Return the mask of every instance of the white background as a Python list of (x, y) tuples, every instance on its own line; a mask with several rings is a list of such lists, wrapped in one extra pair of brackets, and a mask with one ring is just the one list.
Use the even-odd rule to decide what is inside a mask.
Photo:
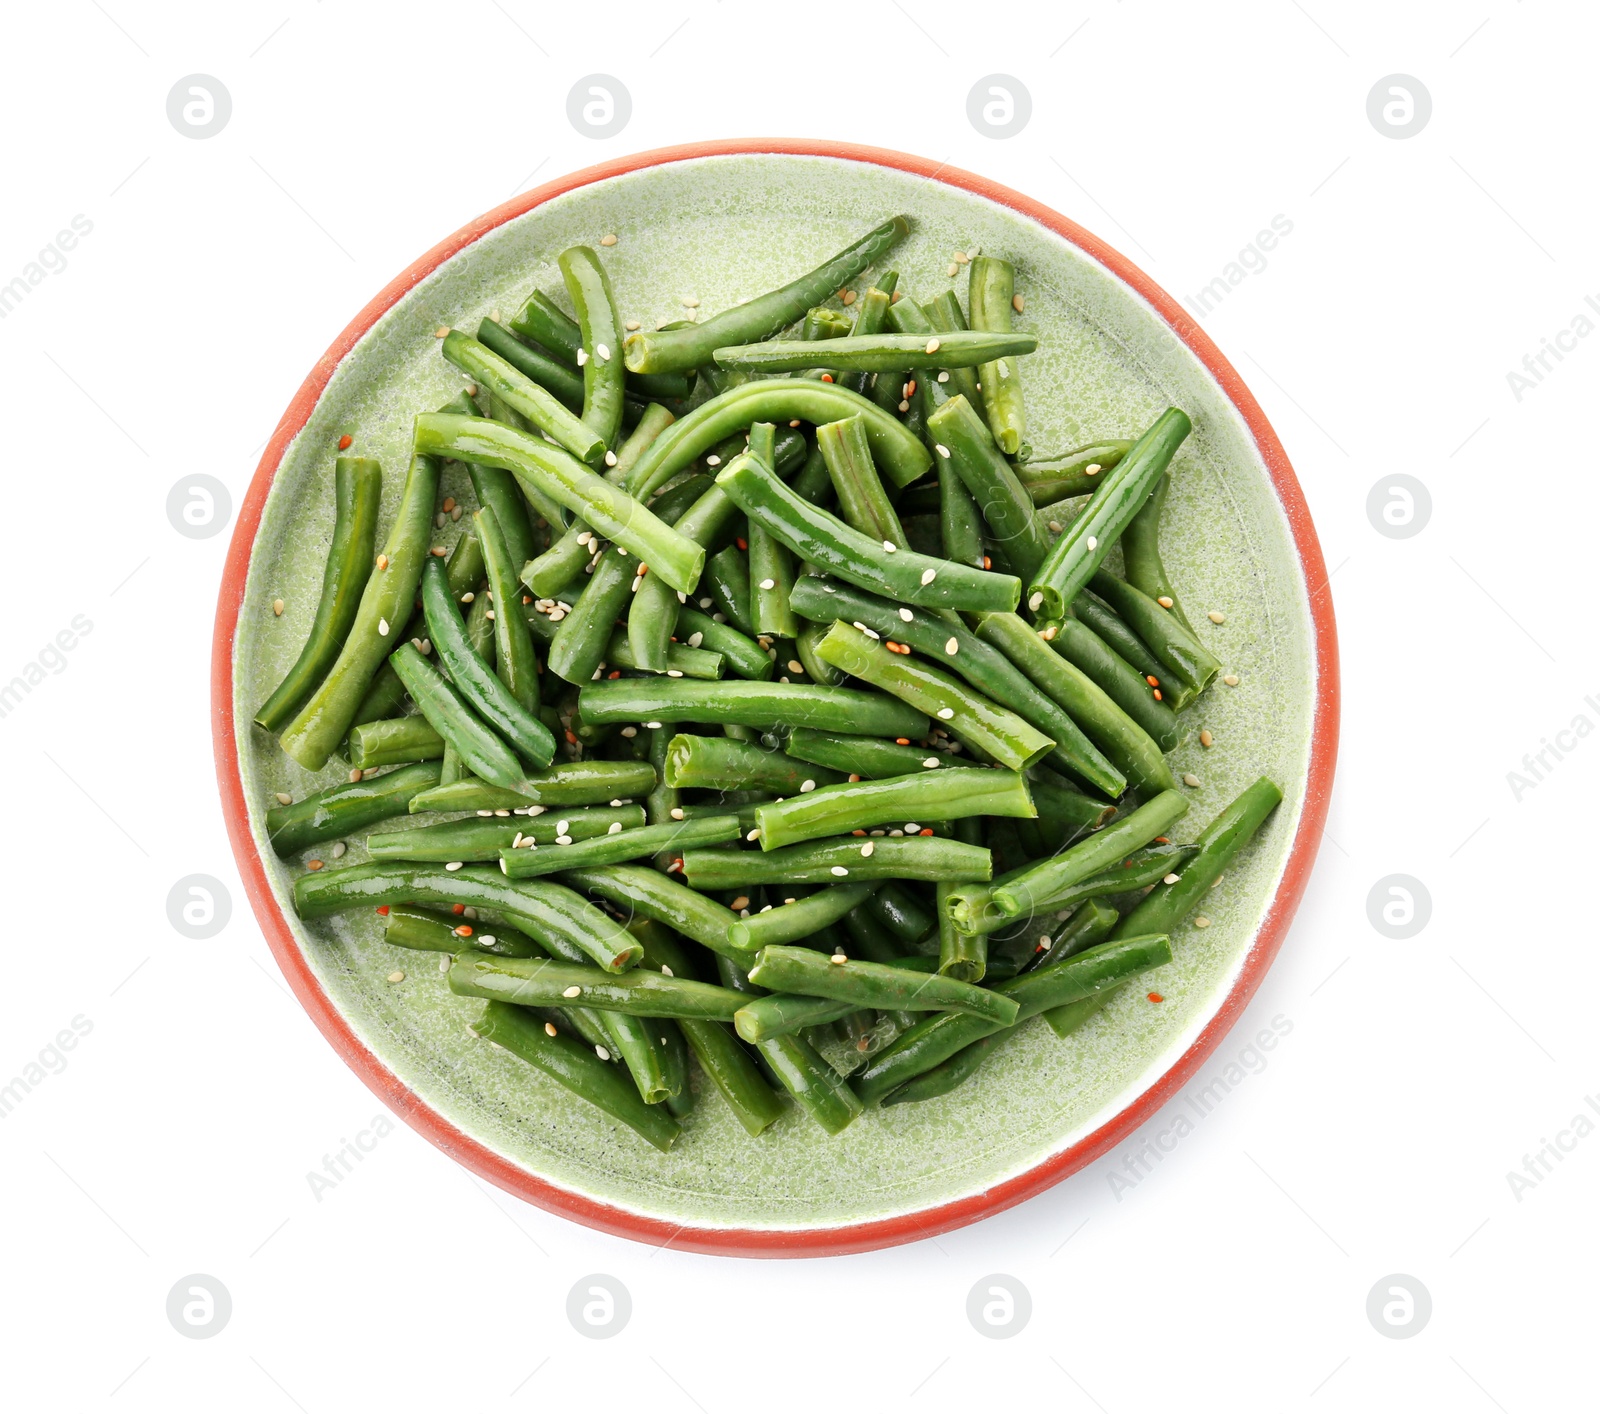
[[(94, 229), (0, 324), (9, 509), (0, 679), (20, 671), (78, 613), (94, 628), (1, 725), (12, 964), (0, 1000), (0, 1080), (17, 1073), (77, 1015), (93, 1029), (0, 1123), (6, 1227), (0, 1387), (13, 1409), (587, 1408), (644, 1400), (654, 1409), (969, 1407), (1026, 1398), (1067, 1410), (1553, 1408), (1588, 1399), (1600, 1138), (1586, 1138), (1519, 1198), (1506, 1178), (1600, 1091), (1595, 999), (1591, 799), (1600, 743), (1587, 738), (1518, 801), (1506, 774), (1579, 713), (1600, 724), (1593, 604), (1596, 339), (1585, 340), (1519, 401), (1506, 376), (1597, 297), (1593, 9), (1551, 4), (1149, 4), (759, 6), (684, 0), (648, 5), (151, 4), (72, 0), (7, 10), (0, 285), (82, 213)], [(1280, 1014), (1293, 1032), (1130, 1192), (1110, 1187), (1132, 1143), (1019, 1209), (950, 1236), (857, 1258), (770, 1263), (704, 1258), (603, 1237), (490, 1190), (401, 1125), (319, 1203), (305, 1176), (379, 1111), (288, 995), (243, 899), (216, 803), (207, 704), (211, 622), (227, 537), (182, 539), (164, 513), (169, 487), (203, 471), (242, 496), (265, 438), (308, 368), (366, 299), (436, 240), (520, 190), (600, 159), (689, 139), (773, 134), (864, 140), (988, 174), (1081, 221), (1179, 296), (1193, 296), (1279, 213), (1294, 230), (1203, 322), (1265, 406), (1297, 466), (1333, 575), (1346, 692), (1338, 791), (1316, 874), (1276, 967), (1198, 1085)], [(168, 1289), (190, 1272), (213, 1275), (232, 1293), (233, 1319), (214, 1340), (184, 1340), (164, 1314)], [(599, 1271), (627, 1285), (634, 1315), (615, 1340), (580, 1339), (564, 1313), (572, 1284)], [(209, 141), (182, 137), (165, 116), (168, 89), (194, 72), (216, 75), (232, 94), (232, 121)], [(211, 941), (184, 939), (167, 923), (167, 890), (193, 872), (225, 881), (233, 921)], [(1009, 1273), (1031, 1292), (1032, 1322), (1003, 1345), (968, 1324), (967, 1292), (988, 1273)], [(567, 90), (595, 71), (617, 76), (633, 96), (629, 126), (599, 142), (568, 125)], [(1416, 76), (1432, 95), (1432, 121), (1408, 141), (1383, 136), (1367, 119), (1368, 90), (1395, 72)], [(1434, 1315), (1415, 1339), (1383, 1339), (1365, 1315), (1368, 1290), (1392, 1272), (1426, 1285)], [(1368, 522), (1368, 490), (1397, 471), (1429, 487), (1433, 517), (1418, 536), (1392, 540)], [(1397, 942), (1368, 923), (1368, 890), (1396, 872), (1421, 880), (1433, 898), (1429, 926)], [(967, 90), (998, 71), (1032, 92), (1031, 123), (1003, 142), (968, 124)], [(1144, 1134), (1170, 1129), (1180, 1098)]]

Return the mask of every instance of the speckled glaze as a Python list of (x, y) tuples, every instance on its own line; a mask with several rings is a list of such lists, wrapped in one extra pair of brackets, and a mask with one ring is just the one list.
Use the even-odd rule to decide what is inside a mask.
[[(886, 165), (831, 156), (749, 152), (666, 161), (569, 189), (486, 231), (403, 293), (339, 359), (305, 424), (270, 471), (248, 560), (236, 632), (217, 642), (232, 689), (231, 732), (250, 841), (237, 843), (271, 893), (255, 900), (265, 926), (280, 911), (304, 967), (348, 1029), (340, 1050), (364, 1049), (384, 1072), (386, 1093), (410, 1119), (443, 1117), (430, 1137), (510, 1188), (528, 1174), (534, 1198), (616, 1230), (666, 1233), (681, 1226), (706, 1250), (828, 1247), (807, 1238), (844, 1227), (883, 1234), (862, 1247), (919, 1235), (893, 1221), (944, 1209), (981, 1216), (977, 1194), (1026, 1190), (1019, 1181), (1083, 1144), (1173, 1085), (1180, 1059), (1203, 1058), (1242, 1002), (1240, 978), (1270, 911), (1300, 889), (1280, 890), (1305, 810), (1320, 685), (1312, 585), (1284, 502), (1242, 411), (1163, 314), (1102, 262), (1030, 215), (969, 191)], [(387, 946), (370, 912), (300, 923), (290, 897), (302, 860), (278, 861), (265, 843), (264, 816), (277, 790), (299, 797), (343, 778), (336, 762), (318, 776), (299, 769), (249, 718), (298, 653), (313, 614), (332, 523), (333, 446), (342, 430), (385, 466), (384, 531), (391, 522), (408, 453), (412, 415), (449, 400), (463, 380), (441, 357), (434, 330), (445, 324), (471, 329), (492, 310), (513, 311), (536, 286), (566, 303), (554, 257), (575, 242), (600, 249), (625, 319), (654, 323), (683, 316), (685, 296), (715, 312), (808, 268), (894, 211), (910, 215), (913, 234), (891, 256), (903, 291), (924, 300), (966, 279), (947, 276), (951, 250), (979, 248), (1012, 261), (1027, 308), (1016, 324), (1041, 342), (1024, 364), (1030, 441), (1038, 458), (1105, 436), (1135, 436), (1169, 403), (1186, 409), (1196, 429), (1178, 456), (1162, 535), (1165, 560), (1204, 639), (1240, 684), (1216, 687), (1184, 717), (1188, 735), (1171, 764), (1200, 777), (1182, 839), (1262, 772), (1282, 785), (1286, 801), (1203, 907), (1211, 926), (1180, 928), (1173, 962), (1148, 979), (1161, 1005), (1132, 988), (1081, 1031), (1063, 1042), (1039, 1022), (1028, 1024), (971, 1081), (944, 1099), (867, 1114), (834, 1139), (796, 1111), (752, 1141), (713, 1092), (702, 1097), (673, 1153), (663, 1155), (506, 1053), (473, 1039), (464, 1028), (482, 1004), (450, 996), (433, 957)], [(471, 501), (465, 478), (446, 479), (446, 492)], [(1216, 737), (1208, 751), (1195, 738), (1203, 725)], [(356, 839), (342, 863), (367, 857)]]

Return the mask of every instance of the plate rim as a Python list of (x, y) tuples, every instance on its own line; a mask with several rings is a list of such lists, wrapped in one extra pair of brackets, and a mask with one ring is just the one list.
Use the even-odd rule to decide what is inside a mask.
[[(213, 634), (211, 681), (214, 756), (225, 822), (242, 885), (277, 963), (296, 998), (340, 1057), (388, 1108), (430, 1142), (473, 1172), (525, 1201), (611, 1235), (711, 1255), (755, 1257), (836, 1256), (870, 1251), (928, 1238), (971, 1224), (1034, 1197), (1096, 1160), (1153, 1117), (1217, 1049), (1258, 989), (1283, 942), (1312, 873), (1329, 807), (1338, 747), (1340, 683), (1336, 629), (1326, 566), (1308, 506), (1282, 443), (1239, 374), (1193, 318), (1144, 271), (1094, 234), (1041, 203), (980, 175), (891, 149), (819, 139), (753, 138), (704, 141), (652, 149), (593, 164), (518, 195), (461, 227), (408, 266), (363, 307), (311, 369), (277, 423), (240, 506), (222, 575)], [(1203, 1029), (1157, 1080), (1094, 1131), (1023, 1172), (973, 1195), (869, 1221), (791, 1229), (699, 1228), (637, 1213), (541, 1178), (475, 1140), (424, 1101), (363, 1043), (314, 974), (271, 889), (249, 822), (234, 724), (233, 649), (251, 560), (265, 503), (284, 453), (305, 425), (338, 366), (385, 313), (440, 265), (503, 224), (565, 193), (638, 170), (719, 155), (771, 155), (820, 157), (891, 168), (972, 193), (1031, 218), (1090, 256), (1146, 301), (1209, 372), (1250, 430), (1287, 521), (1307, 589), (1317, 676), (1310, 756), (1298, 828), (1267, 910), (1232, 985)]]

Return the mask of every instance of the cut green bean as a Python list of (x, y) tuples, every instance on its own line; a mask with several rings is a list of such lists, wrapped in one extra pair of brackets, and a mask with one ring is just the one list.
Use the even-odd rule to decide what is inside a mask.
[(542, 958), (507, 958), (466, 950), (456, 955), (448, 980), (452, 993), (527, 1006), (579, 1006), (601, 1011), (618, 1011), (629, 1015), (662, 1018), (688, 1017), (730, 1022), (744, 1000), (738, 993), (713, 985), (670, 976), (638, 967), (615, 976), (594, 968), (561, 963)]
[(748, 972), (751, 981), (779, 992), (828, 997), (864, 1007), (888, 1010), (947, 1011), (980, 1017), (1004, 1027), (1014, 1023), (1020, 1008), (1014, 999), (938, 973), (924, 973), (872, 962), (854, 961), (802, 947), (766, 946)]
[(312, 846), (357, 833), (374, 823), (407, 813), (411, 799), (438, 784), (440, 767), (431, 759), (368, 779), (340, 783), (287, 805), (276, 805), (267, 811), (265, 821), (267, 837), (277, 855), (284, 858)]
[[(891, 372), (898, 369), (970, 368), (999, 359), (1034, 352), (1038, 342), (1033, 336), (962, 331), (927, 339), (895, 333), (855, 336), (826, 353), (828, 369), (846, 372)], [(771, 340), (763, 342), (717, 348), (712, 355), (718, 366), (771, 374), (802, 371), (815, 365), (821, 356), (808, 340)]]
[(1111, 470), (1135, 444), (1129, 439), (1106, 439), (1053, 458), (1026, 461), (1018, 469), (1018, 476), (1036, 507), (1050, 505), (1072, 497), (1092, 494), (1099, 487), (1101, 474)]
[[(1120, 916), (1115, 908), (1092, 898), (1075, 910), (1053, 939), (1036, 954), (1035, 968), (1045, 967), (1084, 951), (1108, 938), (1120, 921)], [(1045, 1012), (1047, 1021), (1051, 1013)]]
[(839, 1134), (863, 1111), (862, 1102), (848, 1084), (815, 1050), (802, 1036), (786, 1033), (757, 1042), (757, 1052), (798, 1105), (831, 1136)]
[(817, 305), (887, 253), (907, 234), (910, 225), (904, 216), (896, 216), (877, 227), (814, 270), (781, 287), (688, 327), (631, 334), (624, 345), (628, 370), (643, 373), (682, 372), (709, 363), (718, 347), (763, 340), (799, 319), (807, 309)]
[(575, 414), (581, 411), (584, 393), (583, 377), (572, 360), (554, 357), (543, 348), (532, 348), (500, 324), (485, 317), (479, 325), (475, 335), (478, 341), (526, 377), (554, 396), (564, 407)]
[(948, 460), (970, 492), (1007, 567), (1025, 582), (1032, 582), (1051, 549), (1048, 540), (1035, 515), (1032, 500), (998, 447), (981, 418), (963, 396), (953, 396), (928, 417), (927, 427), (942, 461)]
[(1029, 786), (1039, 813), (1037, 826), (1046, 836), (1048, 848), (1052, 850), (1072, 841), (1082, 834), (1100, 828), (1117, 816), (1117, 806), (1090, 797), (1047, 768), (1037, 768), (1028, 773)]
[(565, 681), (580, 686), (592, 680), (609, 647), (616, 620), (627, 605), (630, 590), (637, 578), (637, 558), (615, 545), (601, 554), (583, 596), (559, 625), (547, 652), (547, 668)]
[(1172, 613), (1132, 585), (1101, 570), (1089, 581), (1092, 587), (1139, 636), (1163, 667), (1158, 675), (1164, 686), (1176, 690), (1164, 692), (1164, 698), (1176, 712), (1204, 691), (1220, 670), (1220, 663)]
[(1006, 1033), (999, 1033), (973, 1042), (948, 1059), (890, 1092), (880, 1102), (882, 1107), (924, 1101), (948, 1094), (967, 1080), (987, 1060)]
[(396, 646), (396, 631), (409, 622), (423, 564), (430, 551), (440, 470), (436, 457), (419, 453), (412, 457), (398, 511), (383, 552), (385, 568), (368, 578), (353, 624), (335, 661), (320, 684), (279, 738), (284, 752), (309, 771), (319, 771), (348, 732), (376, 672)]
[(677, 788), (719, 790), (762, 790), (785, 795), (797, 794), (842, 781), (844, 777), (838, 773), (803, 764), (787, 754), (731, 739), (681, 734), (673, 737), (667, 747), (663, 773), (667, 784)]
[(825, 730), (860, 734), (921, 737), (928, 731), (928, 719), (892, 697), (849, 689), (793, 684), (729, 681), (710, 683), (674, 679), (638, 678), (585, 684), (579, 697), (584, 720), (594, 724), (669, 721), (717, 725), (728, 722), (755, 727), (812, 726)]
[(469, 866), (454, 871), (434, 864), (378, 862), (304, 875), (295, 881), (294, 900), (300, 918), (314, 918), (353, 908), (405, 902), (457, 903), (491, 910), (567, 961), (593, 961), (609, 972), (622, 972), (636, 963), (641, 950), (625, 929), (573, 890), (541, 880), (509, 881), (493, 866)]
[(764, 851), (817, 838), (890, 823), (907, 825), (932, 820), (951, 820), (970, 815), (1033, 817), (1036, 813), (1024, 779), (1014, 771), (968, 767), (821, 788), (806, 794), (758, 806), (755, 814)]
[(361, 770), (440, 759), (444, 755), (445, 739), (423, 716), (404, 716), (360, 724), (351, 729), (347, 747), (348, 756), (353, 767)]
[(1135, 515), (1121, 536), (1125, 576), (1128, 582), (1151, 600), (1166, 601), (1163, 607), (1193, 636), (1194, 630), (1176, 595), (1160, 554), (1159, 537), (1161, 515), (1171, 486), (1171, 470), (1170, 465), (1156, 483), (1144, 505)]
[(913, 774), (955, 764), (953, 757), (921, 747), (903, 745), (862, 736), (840, 734), (797, 727), (790, 732), (785, 749), (788, 755), (853, 776), (876, 779)]
[(455, 954), (467, 948), (505, 957), (534, 957), (544, 955), (534, 940), (514, 929), (497, 924), (491, 925), (493, 931), (481, 931), (453, 914), (445, 914), (404, 904), (389, 905), (384, 926), (385, 942), (415, 950)]
[(645, 1103), (632, 1083), (614, 1067), (598, 1059), (590, 1045), (559, 1033), (551, 1037), (537, 1018), (523, 1008), (491, 1001), (473, 1027), (473, 1033), (491, 1042), (546, 1074), (564, 1088), (628, 1126), (659, 1150), (668, 1152), (682, 1131), (677, 1121), (660, 1107)]
[(593, 429), (608, 449), (617, 442), (622, 422), (625, 371), (622, 355), (623, 332), (608, 277), (594, 249), (580, 245), (563, 250), (557, 262), (577, 314), (581, 343), (574, 356), (584, 372), (584, 397), (582, 421)]
[(829, 473), (844, 522), (862, 534), (883, 543), (887, 553), (908, 548), (905, 533), (874, 464), (863, 421), (859, 415), (819, 426), (816, 433), (817, 443)]
[(707, 561), (705, 579), (715, 606), (738, 630), (751, 637), (757, 632), (751, 610), (751, 587), (746, 554), (734, 546), (728, 546)]
[(1084, 878), (1053, 895), (1047, 907), (1056, 910), (1074, 908), (1087, 900), (1119, 895), (1130, 895), (1149, 887), (1163, 884), (1167, 878), (1176, 876), (1196, 855), (1195, 847), (1167, 844), (1134, 850), (1124, 859)]
[(939, 915), (939, 973), (973, 984), (983, 981), (987, 966), (987, 935), (980, 932), (967, 932), (958, 928), (948, 905), (949, 896), (959, 881), (948, 880), (939, 882), (936, 892), (937, 907)]
[[(525, 774), (513, 751), (475, 714), (445, 676), (411, 644), (403, 644), (391, 657), (391, 662), (430, 725), (458, 753), (464, 766), (480, 778), (506, 789), (514, 789)], [(356, 730), (368, 732), (368, 726)]]
[(319, 600), (308, 637), (295, 663), (253, 719), (267, 731), (277, 731), (294, 717), (333, 665), (353, 625), (373, 566), (377, 519), (381, 494), (381, 465), (375, 460), (362, 457), (337, 457), (334, 467), (335, 519)]
[(897, 418), (859, 395), (837, 385), (809, 379), (772, 378), (738, 385), (705, 403), (670, 427), (635, 465), (629, 476), (629, 491), (644, 499), (729, 436), (762, 421), (782, 426), (796, 419), (818, 425), (861, 414), (877, 466), (895, 487), (905, 486), (926, 472), (932, 462), (928, 450)]
[(681, 852), (697, 846), (727, 843), (737, 839), (741, 831), (737, 816), (731, 814), (617, 831), (584, 840), (530, 847), (504, 848), (499, 855), (502, 871), (512, 879), (535, 877), (575, 869), (622, 863), (663, 852)]
[[(1029, 349), (1007, 349), (984, 361), (978, 375), (984, 392), (984, 406), (989, 428), (998, 447), (1008, 455), (1018, 455), (1026, 440), (1020, 368), (1015, 354)], [(1013, 334), (1014, 267), (1008, 262), (991, 256), (980, 256), (970, 261), (968, 305), (971, 327), (996, 339), (1021, 337)]]
[(948, 458), (940, 458), (938, 470), (938, 506), (942, 551), (945, 558), (957, 563), (981, 569), (986, 567), (981, 530), (982, 524), (978, 508), (964, 482)]
[(655, 770), (648, 762), (589, 760), (554, 764), (548, 771), (524, 778), (516, 791), (508, 791), (477, 781), (465, 781), (420, 792), (412, 798), (410, 812), (467, 810), (525, 812), (533, 806), (596, 805), (618, 798), (631, 799), (645, 795), (655, 784)]
[[(585, 339), (579, 322), (571, 318), (541, 291), (535, 290), (530, 295), (521, 310), (507, 321), (508, 326), (517, 333), (551, 351), (576, 371), (579, 349), (585, 347)], [(639, 398), (676, 400), (687, 397), (690, 391), (689, 380), (680, 374), (640, 375), (629, 373), (624, 382), (628, 390)], [(621, 348), (619, 343), (610, 346), (613, 355)]]
[(1008, 611), (1017, 607), (1021, 583), (1013, 576), (994, 574), (908, 551), (885, 552), (882, 540), (875, 541), (801, 498), (753, 459), (741, 456), (718, 474), (718, 484), (744, 509), (748, 517), (809, 562), (855, 584), (902, 602), (937, 608)]
[(415, 420), (418, 446), (441, 455), (455, 456), (510, 470), (520, 481), (543, 490), (610, 539), (642, 559), (675, 589), (693, 591), (706, 558), (704, 549), (675, 532), (626, 492), (594, 473), (558, 447), (496, 422), (442, 414), (422, 414)]
[[(667, 644), (662, 668), (658, 670), (670, 676), (704, 680), (716, 680), (724, 675), (725, 661), (719, 653), (671, 642)], [(634, 655), (634, 645), (625, 631), (620, 628), (614, 631), (605, 651), (605, 661), (614, 667), (650, 672)]]
[(740, 677), (749, 680), (771, 680), (775, 670), (774, 662), (753, 638), (747, 636), (730, 624), (717, 622), (701, 611), (683, 606), (678, 611), (678, 634), (687, 647), (721, 655), (728, 670)]
[[(1038, 635), (1060, 656), (1078, 668), (1148, 734), (1164, 754), (1175, 749), (1181, 738), (1181, 727), (1171, 707), (1157, 697), (1144, 677), (1085, 623), (1072, 616), (1042, 625)], [(1074, 613), (1080, 612), (1089, 595), (1081, 591)]]
[(1147, 683), (1157, 693), (1157, 700), (1163, 700), (1159, 685), (1163, 667), (1143, 641), (1116, 613), (1110, 606), (1090, 589), (1086, 588), (1079, 591), (1068, 616), (1068, 621), (1075, 618), (1087, 627), (1141, 676), (1157, 679), (1154, 684)]
[(1099, 568), (1105, 556), (1146, 500), (1191, 428), (1190, 418), (1178, 408), (1168, 408), (1117, 465), (1107, 472), (1088, 505), (1055, 542), (1046, 559), (1029, 578), (1029, 609), (1052, 619), (1060, 618)]
[[(600, 463), (607, 449), (606, 438), (572, 412), (555, 396), (470, 335), (453, 329), (444, 338), (442, 348), (445, 357), (487, 391), (577, 459), (590, 465)], [(461, 459), (496, 465), (492, 460), (472, 456), (470, 452)], [(540, 484), (539, 489), (546, 494), (556, 495), (554, 489)], [(515, 473), (515, 466), (504, 468)]]
[(369, 858), (429, 862), (499, 862), (502, 851), (516, 848), (516, 839), (535, 846), (554, 845), (559, 836), (582, 842), (617, 830), (633, 832), (645, 824), (645, 812), (640, 805), (612, 807), (570, 808), (555, 812), (540, 806), (538, 815), (507, 819), (474, 817), (370, 835), (367, 840)]
[(735, 919), (728, 927), (729, 942), (736, 948), (749, 953), (770, 945), (790, 942), (810, 937), (842, 917), (871, 894), (873, 885), (867, 883), (838, 883), (795, 900)]
[(971, 748), (1011, 770), (1020, 771), (1050, 753), (1056, 743), (1019, 716), (971, 690), (946, 673), (906, 656), (890, 652), (875, 634), (871, 635), (838, 619), (816, 648), (818, 655), (848, 673), (887, 692), (934, 718)]
[(513, 567), (520, 562), (514, 559), (493, 511), (484, 508), (475, 514), (474, 521), (477, 534), (483, 549), (494, 610), (496, 674), (509, 692), (525, 710), (536, 710), (539, 704), (537, 665), (530, 627), (521, 609), (522, 587)]
[(953, 840), (919, 836), (898, 838), (830, 840), (797, 845), (771, 851), (694, 849), (684, 853), (684, 877), (696, 889), (720, 889), (742, 886), (850, 882), (890, 879), (973, 881), (987, 882), (993, 875), (989, 851)]
[(752, 615), (757, 634), (791, 639), (799, 633), (800, 624), (790, 605), (790, 595), (795, 579), (795, 566), (789, 548), (761, 525), (752, 521), (748, 533)]
[[(817, 646), (825, 636), (831, 624), (809, 623), (804, 624), (795, 640), (795, 646), (800, 667), (813, 682), (826, 686), (843, 686), (848, 680), (848, 674), (820, 657), (816, 651)], [(793, 672), (794, 663), (788, 665)]]
[(729, 908), (673, 880), (654, 868), (625, 864), (571, 870), (566, 879), (571, 886), (607, 900), (610, 904), (664, 924), (716, 952), (748, 960), (751, 952), (732, 943), (728, 937), (729, 925), (738, 919)]

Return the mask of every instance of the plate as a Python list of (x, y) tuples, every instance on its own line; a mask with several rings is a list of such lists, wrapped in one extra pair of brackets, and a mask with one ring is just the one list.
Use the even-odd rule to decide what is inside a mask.
[[(1217, 1046), (1264, 977), (1308, 880), (1326, 814), (1337, 746), (1337, 650), (1324, 562), (1302, 495), (1280, 442), (1236, 372), (1177, 303), (1116, 251), (1053, 210), (971, 174), (896, 152), (819, 142), (727, 141), (648, 152), (581, 171), (519, 197), (463, 228), (402, 273), (357, 316), (308, 376), (273, 435), (239, 513), (219, 598), (213, 657), (214, 737), (222, 800), (239, 869), (258, 919), (291, 988), (336, 1050), (394, 1112), (472, 1171), (529, 1201), (610, 1233), (712, 1253), (792, 1256), (860, 1251), (935, 1235), (1021, 1202), (1094, 1160), (1158, 1111)], [(1149, 978), (1160, 1005), (1132, 988), (1069, 1040), (1029, 1025), (960, 1090), (935, 1101), (867, 1114), (834, 1139), (796, 1111), (752, 1141), (714, 1095), (695, 1108), (675, 1149), (665, 1156), (502, 1051), (473, 1041), (464, 1026), (477, 1005), (450, 996), (431, 956), (389, 947), (371, 912), (301, 923), (290, 900), (300, 861), (279, 862), (265, 843), (264, 816), (278, 790), (299, 797), (342, 778), (336, 765), (315, 776), (293, 764), (249, 718), (298, 653), (314, 610), (332, 522), (332, 447), (346, 428), (387, 470), (383, 526), (393, 518), (415, 413), (447, 401), (462, 380), (440, 355), (434, 329), (517, 308), (533, 286), (561, 295), (555, 255), (575, 242), (601, 248), (625, 318), (653, 324), (683, 315), (687, 298), (714, 312), (793, 277), (896, 211), (913, 217), (913, 233), (892, 256), (904, 290), (924, 300), (948, 287), (951, 251), (979, 248), (1012, 260), (1041, 349), (1025, 363), (1030, 440), (1038, 457), (1110, 435), (1136, 435), (1169, 403), (1185, 408), (1196, 429), (1176, 459), (1163, 554), (1189, 605), (1227, 613), (1208, 640), (1240, 685), (1215, 687), (1193, 711), (1216, 737), (1209, 751), (1191, 739), (1173, 755), (1174, 770), (1195, 773), (1194, 830), (1263, 771), (1284, 787), (1285, 803), (1208, 900), (1209, 928), (1181, 927), (1172, 963)]]

